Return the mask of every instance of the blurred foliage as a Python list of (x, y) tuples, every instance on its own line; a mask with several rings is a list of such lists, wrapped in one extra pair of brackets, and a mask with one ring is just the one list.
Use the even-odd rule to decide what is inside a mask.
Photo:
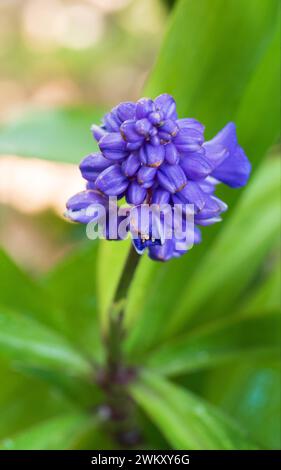
[[(270, 151), (277, 138), (279, 129), (279, 55), (277, 51), (279, 20), (278, 1), (229, 0), (226, 11), (224, 0), (181, 0), (176, 6), (158, 59), (144, 92), (153, 96), (167, 90), (176, 97), (181, 115), (194, 116), (206, 124), (207, 134), (211, 135), (231, 119), (237, 123), (239, 138), (253, 164), (254, 170), (248, 187), (243, 190), (222, 190), (231, 208), (223, 223), (204, 231), (202, 244), (180, 259), (160, 265), (143, 256), (130, 286), (124, 319), (127, 330), (124, 350), (127, 363), (142, 369), (128, 390), (138, 406), (137, 420), (144, 429), (143, 447), (156, 449), (166, 445), (173, 449), (240, 449), (280, 447), (280, 274), (277, 244), (280, 233), (280, 163), (276, 150)], [(104, 361), (103, 336), (108, 327), (109, 310), (128, 252), (128, 243), (86, 243), (67, 257), (49, 273), (39, 280), (32, 279), (12, 261), (4, 251), (0, 252), (0, 276), (3, 287), (0, 294), (0, 366), (3, 383), (0, 392), (1, 427), (1, 449), (119, 448), (106, 432), (104, 419), (96, 406), (104, 403), (104, 395), (93, 379), (96, 368)], [(0, 131), (0, 151), (70, 162), (76, 161), (77, 154), (82, 156), (90, 142), (84, 135), (84, 128), (100, 114), (86, 110), (77, 111), (63, 109), (27, 116)]]
[(164, 27), (167, 12), (161, 0), (109, 0), (105, 1), (85, 0), (51, 0), (47, 3), (43, 0), (14, 0), (10, 2), (0, 2), (0, 54), (1, 58), (0, 85), (1, 108), (0, 119), (6, 120), (7, 116), (12, 117), (31, 105), (54, 106), (77, 103), (98, 103), (108, 106), (123, 99), (135, 98), (140, 91), (146, 74), (154, 60)]
[(58, 109), (47, 111), (38, 111), (30, 112), (19, 120), (3, 127), (0, 133), (0, 152), (3, 154), (10, 154), (21, 155), (27, 157), (34, 157), (70, 163), (77, 163), (77, 156), (89, 154), (97, 149), (96, 144), (91, 135), (90, 129), (93, 122), (99, 122), (104, 113), (96, 111), (82, 107), (80, 108), (74, 108)]
[(178, 449), (203, 449), (207, 450), (212, 449), (247, 449), (254, 448), (247, 440), (245, 436), (234, 423), (223, 415), (222, 413), (199, 398), (169, 382), (153, 373), (146, 373), (142, 373), (141, 382), (131, 388), (134, 397), (137, 401), (147, 412), (150, 417), (159, 427), (173, 448)]
[(163, 2), (169, 9), (173, 8), (176, 2), (176, 0), (163, 0)]

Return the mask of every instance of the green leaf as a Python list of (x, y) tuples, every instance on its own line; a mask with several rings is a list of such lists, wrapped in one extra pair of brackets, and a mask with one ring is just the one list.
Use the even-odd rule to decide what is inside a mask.
[(22, 431), (27, 427), (33, 426), (41, 420), (52, 418), (59, 413), (63, 413), (73, 411), (74, 406), (72, 402), (66, 398), (65, 394), (61, 392), (59, 388), (47, 384), (35, 377), (24, 375), (19, 370), (12, 370), (11, 365), (6, 361), (5, 363), (1, 358), (0, 365), (1, 382), (0, 393), (0, 413), (1, 417), (0, 424), (0, 440), (6, 436)]
[[(278, 159), (270, 159), (265, 162), (249, 184), (233, 214), (227, 221), (222, 222), (222, 231), (213, 244), (203, 239), (202, 245), (194, 247), (179, 263), (175, 260), (164, 264), (156, 264), (146, 259), (142, 260), (130, 288), (126, 314), (128, 324), (134, 326), (128, 333), (126, 347), (128, 354), (145, 351), (162, 342), (164, 338), (174, 333), (181, 333), (184, 325), (194, 316), (194, 321), (204, 321), (209, 318), (231, 313), (240, 294), (246, 287), (267, 254), (272, 244), (278, 236), (280, 229), (279, 204), (279, 184), (280, 172)], [(194, 272), (190, 271), (190, 265), (199, 254), (198, 266), (194, 267)], [(200, 261), (202, 250), (209, 250)], [(195, 251), (195, 258), (191, 257)]]
[(261, 310), (269, 312), (273, 310), (280, 311), (281, 309), (280, 287), (281, 283), (281, 273), (279, 259), (275, 268), (267, 279), (251, 293), (251, 297), (247, 299), (243, 308), (245, 311), (249, 311), (253, 314), (258, 314)]
[(65, 258), (47, 274), (43, 280), (47, 289), (57, 306), (65, 312), (65, 331), (69, 339), (76, 344), (88, 354), (94, 357), (95, 360), (100, 360), (102, 356), (102, 347), (100, 339), (100, 331), (98, 322), (97, 305), (97, 288), (96, 283), (97, 261), (97, 243), (90, 242), (73, 252)]
[(0, 445), (0, 449), (13, 450), (65, 450), (70, 448), (73, 443), (84, 431), (85, 427), (89, 426), (89, 417), (81, 413), (69, 413), (39, 424), (17, 435), (4, 439)]
[(131, 246), (131, 242), (129, 238), (128, 240), (118, 242), (114, 241), (100, 240), (99, 249), (97, 279), (97, 285), (99, 309), (103, 331), (107, 330), (109, 317), (109, 310), (113, 300), (117, 286)]
[(45, 111), (31, 111), (17, 120), (0, 128), (0, 154), (10, 154), (28, 157), (33, 157), (70, 163), (76, 163), (80, 161), (82, 157), (97, 150), (97, 146), (91, 134), (90, 128), (93, 123), (99, 123), (103, 112), (87, 108), (64, 108)]
[(278, 158), (266, 161), (250, 184), (235, 212), (224, 228), (190, 280), (167, 328), (171, 328), (174, 331), (179, 331), (192, 315), (200, 312), (199, 320), (225, 314), (234, 304), (238, 297), (249, 282), (265, 256), (280, 234), (280, 204), (279, 197), (280, 167)]
[(62, 371), (58, 369), (43, 368), (39, 366), (35, 366), (27, 364), (11, 362), (10, 367), (16, 368), (17, 371), (24, 375), (35, 379), (46, 384), (57, 394), (62, 394), (66, 400), (70, 402), (81, 410), (87, 410), (100, 404), (103, 399), (103, 393), (101, 389), (94, 381), (91, 377), (82, 375), (70, 375), (67, 370), (66, 373), (62, 373)]
[[(64, 322), (63, 316), (54, 305), (51, 301), (46, 290), (32, 279), (12, 261), (12, 260), (0, 247), (0, 276), (1, 280), (0, 305), (20, 311), (24, 314), (34, 317), (45, 323), (59, 328)], [(15, 285), (16, 287), (16, 294), (15, 291)]]
[(93, 420), (89, 421), (88, 429), (85, 429), (83, 433), (80, 434), (80, 436), (76, 436), (75, 441), (71, 445), (71, 449), (76, 450), (107, 450), (120, 449), (118, 445), (114, 442), (114, 438), (101, 426), (97, 426), (96, 420), (91, 419)]
[[(201, 0), (197, 2), (190, 0), (180, 0), (175, 10), (155, 67), (144, 92), (150, 97), (165, 92), (171, 93), (176, 99), (179, 112), (182, 117), (196, 117), (206, 125), (207, 135), (211, 136), (232, 119), (237, 123), (241, 142), (249, 153), (252, 162), (257, 162), (267, 149), (276, 139), (279, 133), (279, 125), (280, 119), (279, 104), (276, 98), (279, 94), (279, 36), (278, 31), (280, 21), (279, 0), (269, 0), (264, 2), (237, 0), (229, 0), (226, 9), (225, 0)], [(266, 115), (271, 117), (261, 130), (260, 121)]]
[(229, 318), (217, 321), (203, 327), (197, 331), (191, 332), (167, 343), (149, 354), (147, 358), (146, 363), (150, 368), (161, 374), (173, 375), (182, 374), (190, 371), (212, 367), (222, 363), (226, 363), (236, 358), (242, 361), (247, 360), (252, 357), (261, 357), (273, 353), (278, 358), (280, 354), (280, 341), (281, 337), (280, 332), (280, 316), (278, 311), (278, 314), (269, 314), (265, 316), (252, 317), (242, 316)]
[(11, 311), (0, 307), (0, 356), (9, 358), (20, 363), (49, 368), (59, 369), (70, 374), (87, 374), (91, 372), (90, 364), (63, 338), (57, 333), (49, 329), (35, 320)]
[[(278, 100), (276, 97), (280, 96), (280, 55), (279, 51), (280, 47), (279, 43), (280, 39), (280, 9), (277, 1), (271, 0), (265, 6), (269, 8), (279, 8), (276, 12), (276, 27), (272, 26), (272, 37), (268, 38), (266, 34), (264, 35), (262, 49), (265, 44), (263, 55), (252, 76), (245, 91), (234, 119), (238, 126), (240, 142), (247, 151), (254, 167), (265, 154), (270, 146), (276, 142), (280, 134), (280, 109)], [(267, 114), (269, 112), (270, 119), (264, 121), (261, 133), (260, 119)], [(252, 0), (253, 5), (255, 0)]]
[(281, 391), (280, 376), (281, 370), (280, 355), (278, 360), (263, 360), (236, 362), (230, 367), (221, 367), (212, 373), (205, 388), (204, 396), (217, 406), (219, 406), (238, 421), (247, 429), (250, 434), (251, 438), (257, 442), (261, 448), (280, 449), (281, 443), (281, 404), (280, 399)]
[[(206, 138), (211, 137), (228, 122), (232, 120), (236, 123), (239, 141), (246, 151), (255, 170), (267, 150), (276, 140), (280, 129), (279, 94), (279, 70), (280, 66), (279, 47), (279, 6), (277, 0), (270, 0), (266, 2), (235, 0), (229, 0), (226, 12), (224, 0), (201, 0), (197, 2), (190, 0), (180, 0), (171, 17), (171, 22), (158, 59), (145, 89), (145, 94), (153, 96), (167, 91), (175, 97), (180, 116), (196, 117), (206, 125)], [(224, 230), (224, 223), (203, 229), (203, 242), (184, 257), (156, 267), (144, 259), (141, 262), (130, 292), (126, 317), (127, 325), (135, 327), (128, 340), (128, 351), (137, 346), (144, 350), (160, 339), (163, 326), (172, 315), (175, 304), (186, 287), (187, 280), (192, 278), (205, 253), (210, 251), (212, 241), (218, 232)], [(230, 206), (223, 219), (229, 220), (235, 207), (235, 202), (244, 191), (223, 187), (219, 189), (219, 194)], [(271, 116), (262, 126), (265, 116)], [(153, 292), (161, 292), (161, 296), (156, 296)], [(141, 295), (140, 285), (145, 286)], [(149, 288), (152, 280), (154, 290)]]
[(237, 426), (217, 409), (198, 397), (156, 375), (146, 371), (142, 373), (138, 383), (134, 384), (131, 389), (134, 398), (140, 406), (144, 410), (166, 438), (170, 444), (172, 449), (206, 450), (213, 449), (220, 449), (224, 450), (237, 449), (249, 449), (253, 447)]

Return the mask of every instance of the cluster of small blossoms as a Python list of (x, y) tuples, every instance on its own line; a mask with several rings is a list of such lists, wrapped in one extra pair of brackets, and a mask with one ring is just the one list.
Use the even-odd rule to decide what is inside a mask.
[[(92, 125), (92, 132), (101, 152), (91, 154), (82, 160), (80, 168), (83, 177), (87, 181), (86, 190), (72, 197), (67, 203), (67, 215), (71, 220), (83, 223), (91, 222), (94, 213), (87, 210), (92, 205), (101, 204), (108, 209), (108, 201), (110, 197), (124, 198), (132, 209), (144, 204), (169, 204), (172, 209), (176, 205), (194, 205), (194, 243), (202, 241), (199, 227), (213, 224), (221, 220), (221, 213), (227, 209), (226, 204), (214, 195), (217, 183), (223, 183), (234, 188), (245, 186), (252, 168), (243, 150), (238, 144), (234, 123), (229, 123), (210, 141), (204, 141), (204, 126), (195, 119), (189, 118), (179, 119), (176, 110), (176, 103), (170, 94), (163, 94), (154, 99), (142, 98), (137, 103), (129, 102), (121, 103), (104, 116), (101, 126)], [(154, 259), (165, 261), (171, 258), (180, 256), (188, 250), (188, 240), (180, 244), (176, 243), (175, 237), (164, 239), (150, 237), (152, 232), (151, 227), (144, 233), (141, 228), (133, 241), (138, 252), (143, 252), (147, 247), (149, 256)]]

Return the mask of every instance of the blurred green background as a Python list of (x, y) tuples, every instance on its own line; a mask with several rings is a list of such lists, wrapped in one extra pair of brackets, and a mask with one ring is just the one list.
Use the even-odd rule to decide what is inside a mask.
[(124, 318), (127, 333), (124, 345), (125, 362), (143, 369), (128, 391), (137, 405), (135, 420), (142, 433), (141, 447), (148, 448), (223, 449), (280, 447), (280, 220), (280, 5), (278, 0), (182, 0), (177, 2), (157, 0), (1, 0), (0, 5), (0, 251), (0, 448), (10, 449), (119, 448), (122, 444), (114, 438), (100, 407), (105, 398), (94, 380), (95, 365), (103, 363), (105, 354), (100, 332), (107, 333), (108, 312), (128, 251), (128, 243), (95, 243), (87, 241), (84, 227), (68, 223), (62, 216), (66, 199), (84, 187), (77, 166), (82, 157), (96, 148), (89, 131), (91, 123), (99, 121), (104, 111), (121, 101), (168, 92), (175, 96), (180, 116), (196, 117), (206, 125), (206, 139), (232, 120), (237, 124), (238, 137), (254, 167), (248, 187), (241, 190), (219, 189), (230, 208), (221, 224), (203, 230), (203, 243), (181, 258), (162, 265), (143, 257), (130, 287)]

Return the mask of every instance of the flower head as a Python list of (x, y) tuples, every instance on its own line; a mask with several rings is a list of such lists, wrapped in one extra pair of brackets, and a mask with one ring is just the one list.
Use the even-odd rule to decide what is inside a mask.
[[(193, 204), (195, 227), (193, 234), (194, 242), (198, 243), (202, 240), (198, 226), (210, 225), (221, 220), (221, 213), (227, 209), (226, 204), (214, 195), (217, 183), (223, 183), (235, 188), (244, 186), (247, 182), (251, 169), (251, 165), (242, 148), (238, 145), (235, 124), (229, 123), (210, 141), (204, 141), (204, 126), (195, 119), (189, 118), (179, 119), (176, 110), (176, 104), (172, 96), (163, 93), (155, 99), (143, 98), (134, 103), (130, 102), (121, 103), (105, 115), (101, 126), (93, 125), (92, 132), (101, 152), (91, 154), (83, 159), (80, 165), (81, 174), (87, 182), (86, 191), (70, 199), (67, 204), (67, 216), (72, 220), (87, 223), (90, 217), (95, 218), (95, 213), (87, 212), (87, 204), (92, 204), (95, 200), (107, 207), (109, 197), (125, 198), (131, 208), (144, 204), (168, 204), (172, 209), (177, 205)], [(139, 253), (147, 248), (151, 259), (165, 260), (180, 256), (188, 250), (188, 240), (179, 241), (172, 237), (168, 239), (162, 238), (152, 238), (149, 232), (144, 234), (140, 229), (139, 236), (134, 238), (134, 243)]]

